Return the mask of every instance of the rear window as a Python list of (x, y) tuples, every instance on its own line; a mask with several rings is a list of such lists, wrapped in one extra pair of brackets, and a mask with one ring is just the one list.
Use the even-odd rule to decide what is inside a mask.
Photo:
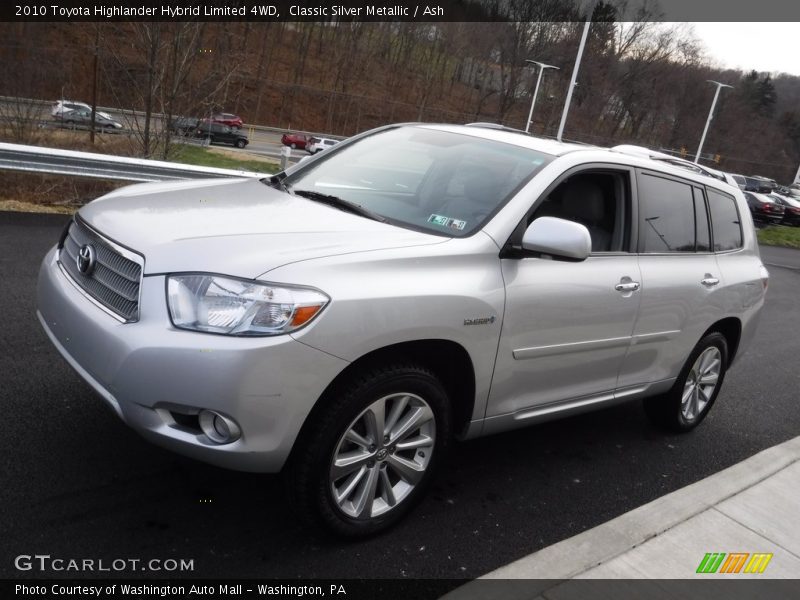
[(714, 250), (719, 252), (734, 250), (742, 247), (743, 243), (741, 223), (736, 203), (734, 198), (713, 189), (708, 188), (707, 193), (713, 233)]

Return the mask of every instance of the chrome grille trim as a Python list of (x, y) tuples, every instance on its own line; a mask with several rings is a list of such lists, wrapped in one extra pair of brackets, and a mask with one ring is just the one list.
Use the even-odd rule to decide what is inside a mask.
[[(139, 320), (139, 308), (144, 258), (101, 235), (76, 217), (69, 225), (66, 234), (59, 249), (58, 260), (61, 268), (78, 288), (82, 290), (94, 303), (124, 322), (131, 322)], [(79, 250), (84, 244), (90, 244), (94, 247), (97, 259), (95, 269), (87, 276), (78, 270), (76, 261)]]

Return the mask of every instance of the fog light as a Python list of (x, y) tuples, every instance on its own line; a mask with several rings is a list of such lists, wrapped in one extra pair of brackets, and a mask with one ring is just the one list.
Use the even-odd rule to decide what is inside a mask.
[(208, 410), (204, 410), (199, 413), (199, 425), (205, 435), (214, 442), (220, 444), (226, 444), (236, 441), (241, 435), (241, 431), (238, 425), (231, 419), (213, 411)]

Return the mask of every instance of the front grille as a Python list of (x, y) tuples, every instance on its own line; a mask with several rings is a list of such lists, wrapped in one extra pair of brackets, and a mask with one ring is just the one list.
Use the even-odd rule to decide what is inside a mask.
[[(126, 321), (138, 320), (139, 304), (139, 294), (142, 271), (142, 263), (127, 257), (111, 243), (79, 221), (75, 220), (70, 223), (59, 254), (59, 262), (72, 279), (93, 299)], [(78, 252), (84, 245), (90, 245), (95, 249), (96, 261), (94, 269), (87, 275), (80, 272), (77, 265)], [(130, 251), (125, 254), (136, 256)]]

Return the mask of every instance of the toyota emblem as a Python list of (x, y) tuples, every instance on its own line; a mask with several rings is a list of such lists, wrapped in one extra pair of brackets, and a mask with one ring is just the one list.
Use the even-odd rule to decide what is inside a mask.
[(96, 252), (93, 246), (88, 244), (81, 247), (76, 258), (76, 262), (79, 272), (88, 277), (93, 271), (96, 264)]

